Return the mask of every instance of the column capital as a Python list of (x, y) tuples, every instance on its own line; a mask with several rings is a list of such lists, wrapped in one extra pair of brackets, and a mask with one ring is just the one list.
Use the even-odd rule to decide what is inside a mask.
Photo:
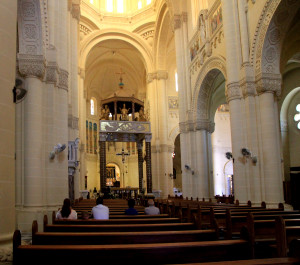
[(145, 134), (145, 142), (151, 142), (152, 136), (152, 134)]
[(181, 18), (182, 16), (182, 22), (186, 23), (188, 19), (188, 13), (186, 12), (182, 12)]
[(241, 95), (240, 86), (239, 82), (232, 82), (227, 85), (227, 88), (225, 92), (226, 97), (227, 101), (228, 102), (232, 100), (239, 99), (241, 99)]
[(179, 14), (175, 14), (174, 17), (174, 22), (173, 20), (174, 24), (174, 30), (180, 29), (181, 27), (182, 22), (181, 19), (181, 15)]
[(64, 89), (64, 90), (68, 91), (68, 75), (69, 75), (68, 71), (67, 71), (63, 69), (59, 69), (58, 84), (58, 88)]
[(243, 97), (245, 98), (249, 96), (255, 96), (256, 94), (256, 86), (254, 81), (249, 81), (244, 78), (241, 80), (240, 81), (240, 86), (242, 90)]
[(41, 78), (44, 76), (45, 70), (45, 59), (43, 55), (39, 55), (19, 54), (17, 55), (18, 63), (18, 67), (20, 74), (26, 77), (32, 77)]
[(81, 0), (69, 0), (68, 3), (68, 9), (72, 15), (72, 17), (76, 19), (79, 23), (81, 13), (80, 10), (80, 8)]
[(162, 79), (166, 79), (164, 80), (168, 79), (168, 72), (164, 70), (161, 70), (157, 71), (157, 78), (158, 80)]
[(275, 96), (280, 96), (281, 92), (281, 90), (282, 78), (280, 74), (262, 74), (262, 73), (256, 76), (256, 89), (258, 94), (267, 93), (273, 93), (277, 95)]
[(195, 125), (196, 130), (204, 130), (210, 133), (213, 133), (215, 128), (215, 123), (212, 122), (208, 120), (197, 120)]
[(56, 62), (47, 62), (46, 69), (45, 78), (45, 82), (48, 83), (56, 84), (58, 79), (58, 66)]
[(137, 144), (137, 149), (139, 150), (143, 148), (143, 142), (142, 141), (138, 141)]
[(101, 142), (105, 142), (107, 138), (107, 137), (106, 133), (100, 133), (99, 136), (99, 141)]

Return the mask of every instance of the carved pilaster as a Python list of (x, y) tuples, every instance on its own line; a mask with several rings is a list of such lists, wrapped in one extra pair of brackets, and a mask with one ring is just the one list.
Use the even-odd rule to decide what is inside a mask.
[(35, 55), (23, 54), (19, 54), (17, 55), (18, 61), (18, 68), (21, 75), (27, 77), (34, 77), (41, 78), (44, 76), (45, 70), (45, 60), (43, 55)]
[(229, 84), (228, 83), (225, 93), (227, 101), (228, 102), (232, 100), (239, 99), (241, 99), (241, 97), (240, 84), (238, 82), (234, 82)]
[(256, 77), (256, 89), (258, 94), (267, 93), (273, 93), (277, 95), (275, 96), (280, 96), (281, 92), (281, 84), (282, 80), (281, 75), (273, 74), (261, 74)]

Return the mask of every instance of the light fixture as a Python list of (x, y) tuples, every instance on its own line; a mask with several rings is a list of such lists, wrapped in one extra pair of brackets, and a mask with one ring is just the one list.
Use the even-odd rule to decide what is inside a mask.
[(242, 155), (247, 158), (251, 158), (252, 163), (256, 164), (258, 159), (257, 160), (257, 156), (252, 156), (252, 155), (251, 151), (247, 148), (242, 148), (241, 151)]
[(59, 144), (55, 145), (53, 151), (50, 152), (49, 157), (52, 161), (55, 157), (55, 154), (59, 154), (60, 153), (66, 148), (66, 144), (62, 144), (58, 143)]

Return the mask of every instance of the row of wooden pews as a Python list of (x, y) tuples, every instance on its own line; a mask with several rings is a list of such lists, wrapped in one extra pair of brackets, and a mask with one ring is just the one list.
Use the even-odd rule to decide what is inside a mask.
[[(123, 212), (122, 218), (112, 218), (117, 215), (110, 215), (110, 220), (55, 220), (55, 212), (52, 217), (52, 224), (48, 224), (48, 216), (44, 217), (43, 232), (39, 232), (37, 221), (33, 221), (32, 230), (32, 245), (21, 245), (21, 232), (16, 230), (14, 236), (14, 264), (80, 264), (84, 262), (104, 264), (186, 264), (200, 262), (204, 264), (297, 264), (300, 259), (286, 257), (278, 258), (259, 260), (250, 260), (254, 255), (248, 226), (242, 230), (239, 237), (228, 239), (220, 236), (218, 224), (214, 220), (214, 225), (202, 228), (197, 221), (197, 216), (202, 206), (180, 204), (182, 208), (186, 207), (186, 211), (180, 208), (174, 211), (170, 208), (173, 202), (168, 204), (172, 214), (183, 212), (190, 216), (190, 220), (183, 216), (171, 216), (167, 213), (153, 216), (137, 217), (144, 215), (128, 216), (124, 214), (127, 205), (127, 201), (115, 200), (104, 202), (111, 210), (116, 209)], [(80, 200), (77, 204), (77, 211), (90, 209), (96, 204), (91, 200)], [(296, 251), (300, 243), (294, 243), (292, 251)], [(208, 208), (210, 213), (216, 209)], [(220, 204), (216, 211), (221, 209)], [(193, 212), (194, 207), (198, 210)], [(224, 209), (226, 215), (228, 210)]]

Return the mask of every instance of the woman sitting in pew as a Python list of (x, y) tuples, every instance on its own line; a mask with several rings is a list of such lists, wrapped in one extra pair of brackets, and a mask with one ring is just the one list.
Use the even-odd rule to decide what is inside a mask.
[(63, 203), (62, 209), (57, 212), (56, 217), (58, 219), (77, 219), (77, 212), (71, 208), (71, 203), (70, 199), (66, 198)]

